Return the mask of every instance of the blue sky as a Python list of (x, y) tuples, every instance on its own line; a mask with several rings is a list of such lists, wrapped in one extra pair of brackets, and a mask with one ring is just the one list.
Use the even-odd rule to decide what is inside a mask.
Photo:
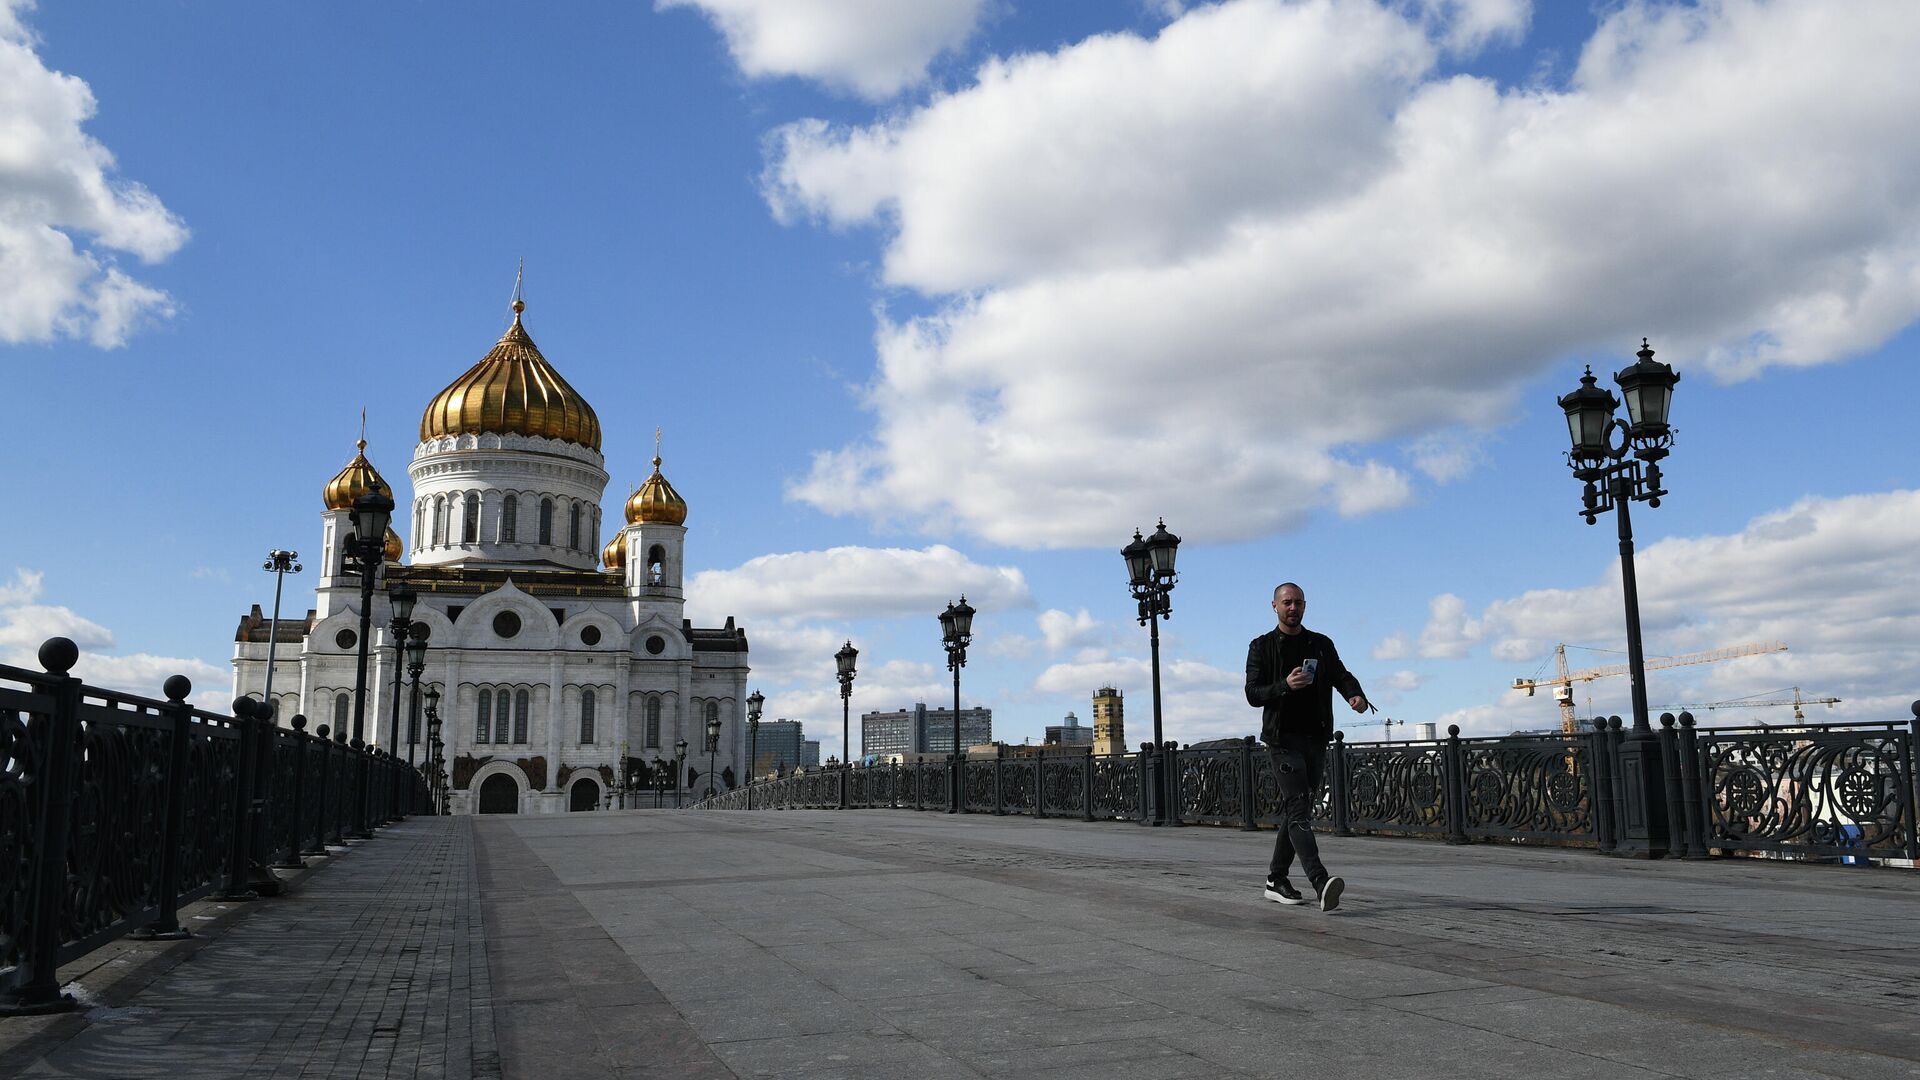
[[(964, 588), (983, 612), (963, 691), (1012, 740), (1035, 735), (1110, 679), (1128, 692), (1130, 737), (1150, 730), (1144, 630), (1133, 623), (1117, 548), (1159, 514), (1186, 540), (1166, 643), (1169, 735), (1187, 740), (1253, 730), (1237, 686), (1246, 640), (1272, 626), (1266, 591), (1290, 577), (1388, 716), (1495, 732), (1554, 723), (1550, 701), (1503, 690), (1546, 664), (1554, 642), (1623, 649), (1612, 523), (1582, 524), (1555, 400), (1581, 372), (1625, 367), (1643, 334), (1680, 372), (1668, 501), (1635, 511), (1650, 653), (1669, 654), (1778, 637), (1788, 653), (1654, 674), (1654, 704), (1722, 700), (1792, 686), (1846, 700), (1831, 718), (1897, 719), (1920, 690), (1920, 508), (1911, 423), (1920, 296), (1920, 154), (1907, 132), (1920, 13), (1907, 4), (1529, 4), (1522, 0), (1135, 2), (725, 0), (577, 5), (41, 5), (1, 0), (0, 263), (0, 341), (12, 426), (0, 529), (0, 660), (22, 664), (51, 632), (83, 643), (82, 675), (147, 691), (185, 670), (209, 700), (225, 697), (234, 622), (271, 595), (267, 549), (317, 551), (321, 486), (350, 456), (364, 406), (371, 460), (402, 490), (421, 408), (504, 330), (516, 262), (525, 258), (529, 332), (603, 419), (612, 519), (664, 427), (666, 472), (688, 500), (694, 614), (746, 625), (770, 715), (798, 717), (839, 752), (831, 653), (848, 636), (863, 649), (855, 708), (890, 709), (948, 694), (935, 615)], [(1627, 712), (1625, 679), (1588, 683), (1581, 711)], [(1575, 667), (1615, 662), (1608, 651), (1574, 651)], [(1780, 709), (1714, 717), (1778, 721)], [(286, 606), (305, 608), (311, 569)]]

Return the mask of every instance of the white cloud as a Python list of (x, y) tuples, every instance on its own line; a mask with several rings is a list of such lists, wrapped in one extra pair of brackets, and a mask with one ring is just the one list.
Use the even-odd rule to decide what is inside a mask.
[(1422, 684), (1423, 680), (1419, 674), (1410, 670), (1401, 670), (1394, 672), (1382, 681), (1383, 685), (1390, 690), (1405, 692), (1415, 690)]
[(922, 614), (930, 621), (963, 593), (976, 610), (1003, 610), (1030, 605), (1031, 597), (1023, 573), (1013, 566), (983, 566), (944, 544), (920, 549), (876, 548), (845, 546), (819, 551), (771, 554), (757, 557), (734, 569), (701, 571), (689, 582), (690, 611), (696, 618), (741, 617), (799, 617), (825, 620)]
[(166, 679), (177, 674), (187, 675), (197, 688), (191, 699), (200, 708), (225, 712), (231, 703), (231, 673), (205, 660), (145, 654), (114, 655), (106, 651), (116, 647), (113, 632), (63, 606), (36, 604), (43, 591), (44, 573), (16, 568), (12, 583), (0, 586), (0, 663), (33, 671), (42, 670), (37, 657), (40, 646), (50, 637), (69, 637), (80, 649), (79, 659), (70, 674), (94, 686), (159, 699)]
[(1375, 660), (1386, 661), (1401, 659), (1411, 654), (1411, 646), (1405, 634), (1401, 632), (1396, 632), (1375, 645), (1372, 651), (1372, 656)]
[(1431, 599), (1429, 620), (1420, 637), (1419, 655), (1430, 658), (1463, 658), (1486, 634), (1482, 622), (1467, 617), (1465, 600), (1453, 594), (1442, 594)]
[(703, 12), (725, 36), (732, 59), (749, 78), (792, 76), (815, 80), (877, 101), (923, 81), (929, 64), (942, 53), (958, 48), (972, 37), (988, 6), (988, 0), (656, 0), (656, 11), (689, 6)]
[[(1524, 24), (1526, 4), (1380, 5), (1366, 0), (1236, 0), (1193, 9), (1152, 37), (1120, 32), (983, 65), (972, 85), (855, 129), (804, 121), (775, 133), (765, 188), (777, 215), (885, 231), (884, 283), (933, 297), (932, 313), (878, 319), (872, 436), (820, 455), (790, 495), (824, 509), (1026, 547), (1107, 543), (1152, 509), (1220, 541), (1292, 529), (1323, 508), (1358, 515), (1407, 501), (1413, 478), (1380, 458), (1386, 446), (1410, 446), (1415, 469), (1442, 482), (1471, 466), (1471, 454), (1446, 433), (1484, 430), (1512, 413), (1516, 391), (1571, 353), (1604, 348), (1624, 357), (1645, 332), (1667, 360), (1736, 380), (1775, 366), (1829, 363), (1878, 345), (1920, 314), (1920, 144), (1908, 132), (1920, 101), (1909, 59), (1920, 46), (1920, 8), (1895, 0), (1838, 6), (1733, 0), (1696, 7), (1627, 5), (1606, 16), (1565, 89), (1511, 88), (1435, 70), (1461, 32), (1497, 38)], [(1186, 461), (1200, 468), (1141, 471), (1140, 460)]]
[(1516, 42), (1523, 36), (1531, 17), (1531, 0), (1417, 0), (1421, 13), (1429, 24), (1435, 27), (1448, 49), (1457, 53), (1471, 53), (1494, 41)]
[[(1754, 519), (1736, 534), (1662, 540), (1640, 551), (1635, 564), (1648, 658), (1697, 652), (1750, 642), (1785, 641), (1790, 651), (1649, 672), (1650, 706), (1725, 700), (1797, 685), (1809, 696), (1838, 696), (1845, 700), (1826, 719), (1899, 720), (1920, 690), (1912, 646), (1920, 634), (1920, 491), (1809, 499)], [(1535, 590), (1490, 604), (1474, 618), (1454, 596), (1434, 600), (1436, 637), (1451, 641), (1495, 639), (1507, 647), (1503, 659), (1542, 657), (1558, 642), (1623, 642), (1624, 626), (1618, 567), (1611, 564), (1598, 582), (1576, 589)], [(1551, 697), (1509, 693), (1499, 703), (1458, 713), (1483, 730), (1553, 724)], [(1589, 695), (1601, 711), (1626, 714), (1627, 682), (1619, 677), (1583, 684), (1577, 698), (1584, 716)]]
[[(133, 279), (113, 264), (112, 252), (125, 252), (151, 264), (172, 255), (188, 239), (185, 225), (140, 184), (114, 177), (114, 155), (81, 129), (96, 110), (96, 101), (84, 80), (48, 69), (34, 50), (35, 41), (22, 16), (33, 8), (32, 0), (0, 0), (0, 179), (0, 342), (19, 343), (78, 336), (101, 348), (119, 347), (146, 320), (170, 317), (175, 308), (168, 294)], [(98, 251), (75, 245), (79, 235), (90, 236)]]
[(1054, 653), (1101, 643), (1109, 638), (1108, 627), (1091, 616), (1087, 609), (1083, 608), (1073, 615), (1057, 609), (1049, 609), (1038, 616), (1037, 621), (1046, 650)]
[[(1162, 658), (1163, 734), (1168, 739), (1187, 742), (1257, 733), (1261, 714), (1246, 704), (1243, 687), (1244, 672), (1223, 670), (1202, 661)], [(1043, 693), (1069, 695), (1085, 701), (1100, 686), (1120, 688), (1126, 700), (1125, 731), (1130, 746), (1152, 741), (1153, 729), (1150, 663), (1141, 657), (1091, 657), (1050, 665), (1034, 680), (1033, 689)]]

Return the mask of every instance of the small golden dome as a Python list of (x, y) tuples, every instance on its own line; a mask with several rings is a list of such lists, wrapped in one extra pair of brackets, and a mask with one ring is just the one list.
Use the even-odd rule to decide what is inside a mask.
[(392, 499), (392, 490), (370, 463), (364, 453), (366, 442), (362, 439), (357, 442), (357, 454), (353, 460), (325, 485), (323, 496), (326, 509), (333, 511), (351, 510), (356, 499), (362, 495), (377, 492)]
[(423, 415), (419, 434), (422, 441), (455, 434), (496, 433), (543, 437), (578, 444), (598, 452), (601, 448), (601, 426), (593, 409), (545, 359), (523, 327), (520, 315), (525, 303), (514, 300), (514, 323), (493, 348), (472, 368), (435, 396)]
[(664, 477), (660, 470), (661, 459), (657, 454), (652, 460), (654, 471), (630, 497), (625, 506), (625, 515), (628, 523), (661, 523), (683, 525), (688, 511), (687, 503)]
[(621, 534), (616, 533), (603, 549), (602, 554), (603, 563), (608, 571), (617, 572), (623, 570), (626, 556)]
[(397, 563), (401, 561), (404, 548), (401, 537), (389, 526), (385, 531), (384, 546), (384, 560), (389, 563)]

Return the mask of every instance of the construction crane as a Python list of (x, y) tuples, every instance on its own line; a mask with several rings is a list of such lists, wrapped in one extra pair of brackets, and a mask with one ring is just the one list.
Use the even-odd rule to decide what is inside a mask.
[[(1803, 698), (1800, 686), (1768, 691), (1742, 698), (1703, 704), (1682, 704), (1665, 707), (1662, 711), (1695, 710), (1706, 710), (1732, 708), (1793, 706), (1795, 721), (1804, 721), (1805, 717), (1802, 706), (1806, 704), (1825, 704), (1830, 708), (1843, 700), (1835, 697)], [(1788, 690), (1793, 694), (1790, 698), (1769, 698), (1765, 700), (1753, 700), (1768, 694), (1781, 694)]]
[[(1563, 642), (1555, 647), (1557, 677), (1549, 679), (1516, 678), (1511, 688), (1525, 691), (1532, 697), (1537, 687), (1551, 686), (1560, 711), (1563, 734), (1573, 735), (1577, 728), (1574, 703), (1573, 684), (1630, 673), (1630, 664), (1618, 664), (1573, 671), (1568, 670), (1565, 655), (1566, 646)], [(1768, 641), (1726, 647), (1718, 649), (1675, 656), (1649, 658), (1643, 663), (1646, 671), (1722, 661), (1748, 656), (1788, 650), (1784, 642)]]

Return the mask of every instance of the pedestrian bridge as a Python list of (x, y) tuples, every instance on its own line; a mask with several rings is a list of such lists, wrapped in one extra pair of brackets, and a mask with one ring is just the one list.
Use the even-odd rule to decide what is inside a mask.
[(1648, 861), (1602, 858), (1589, 850), (1326, 835), (1322, 852), (1350, 887), (1339, 912), (1277, 906), (1259, 895), (1272, 831), (1145, 827), (1130, 823), (880, 809), (730, 813), (642, 810), (541, 817), (418, 817), (385, 827), (294, 874), (284, 895), (243, 904), (206, 898), (182, 910), (191, 941), (115, 941), (59, 971), (86, 1009), (0, 1021), (0, 1076), (863, 1077), (1098, 1076), (1895, 1077), (1920, 1071), (1920, 879), (1912, 871), (1747, 858)]

